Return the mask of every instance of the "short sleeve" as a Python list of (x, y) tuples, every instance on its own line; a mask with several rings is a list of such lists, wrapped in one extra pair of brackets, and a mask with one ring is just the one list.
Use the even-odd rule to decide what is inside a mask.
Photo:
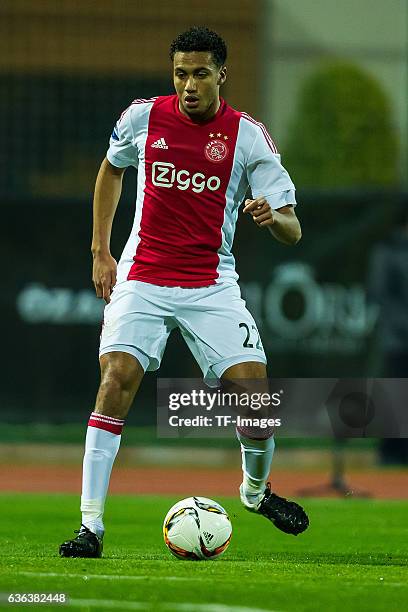
[(295, 187), (288, 173), (281, 163), (281, 159), (272, 140), (264, 127), (257, 127), (257, 133), (247, 161), (247, 173), (248, 181), (254, 198), (264, 196), (274, 210), (280, 208), (289, 204), (296, 205), (295, 194)]
[(106, 156), (109, 162), (113, 165), (120, 168), (125, 168), (129, 166), (137, 167), (138, 163), (138, 152), (133, 135), (132, 118), (132, 107), (130, 107), (125, 111), (117, 122), (110, 137), (109, 146)]

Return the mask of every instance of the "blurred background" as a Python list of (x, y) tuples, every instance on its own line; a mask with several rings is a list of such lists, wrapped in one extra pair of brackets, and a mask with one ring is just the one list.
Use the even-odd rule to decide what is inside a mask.
[[(37, 460), (57, 466), (80, 463), (87, 417), (92, 409), (99, 380), (97, 353), (103, 305), (95, 296), (91, 280), (91, 210), (94, 182), (115, 121), (133, 99), (173, 92), (168, 46), (177, 33), (193, 25), (205, 25), (218, 31), (229, 45), (228, 80), (221, 94), (235, 108), (245, 111), (266, 124), (296, 185), (303, 239), (296, 247), (287, 248), (268, 239), (245, 216), (239, 220), (234, 249), (243, 293), (259, 326), (268, 356), (270, 377), (408, 377), (408, 110), (408, 0), (289, 0), (181, 0), (148, 2), (144, 0), (2, 0), (0, 7), (0, 130), (3, 135), (0, 153), (1, 260), (5, 263), (0, 309), (5, 338), (0, 391), (0, 456), (4, 469), (18, 481), (17, 468)], [(156, 374), (147, 375), (129, 417), (119, 462), (127, 465), (186, 464), (240, 466), (235, 440), (158, 440), (156, 433)], [(333, 450), (331, 440), (282, 440), (276, 458), (277, 474), (302, 466), (310, 470), (312, 486), (341, 477), (344, 463), (360, 489), (373, 487), (378, 465), (408, 465), (407, 441), (354, 440)], [(111, 253), (118, 258), (130, 231), (134, 210), (136, 174), (129, 168), (114, 227)], [(172, 334), (159, 375), (163, 377), (198, 377), (200, 372), (178, 334)]]

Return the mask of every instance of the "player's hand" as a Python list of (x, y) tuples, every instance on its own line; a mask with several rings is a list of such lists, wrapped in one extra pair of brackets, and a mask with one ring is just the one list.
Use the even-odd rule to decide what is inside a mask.
[(271, 208), (267, 201), (264, 197), (259, 197), (253, 200), (249, 199), (245, 200), (245, 204), (243, 212), (251, 214), (254, 221), (259, 227), (270, 226), (274, 224), (275, 220), (274, 216), (274, 212)]
[(93, 262), (93, 282), (95, 287), (97, 298), (103, 298), (107, 304), (110, 302), (110, 298), (113, 288), (116, 283), (117, 273), (117, 261), (109, 254), (95, 254)]

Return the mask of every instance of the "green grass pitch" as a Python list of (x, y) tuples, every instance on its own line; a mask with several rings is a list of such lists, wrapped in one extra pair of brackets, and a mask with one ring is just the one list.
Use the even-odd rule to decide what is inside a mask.
[[(1, 494), (0, 499), (0, 592), (4, 601), (5, 594), (64, 592), (71, 598), (68, 608), (79, 610), (123, 610), (201, 612), (321, 611), (376, 611), (408, 609), (408, 503), (359, 500), (304, 500), (311, 522), (310, 530), (297, 538), (281, 533), (262, 517), (247, 513), (236, 498), (216, 498), (228, 509), (233, 525), (233, 539), (227, 552), (218, 560), (201, 562), (181, 561), (171, 556), (163, 543), (161, 529), (163, 517), (176, 498), (113, 496), (107, 502), (104, 558), (91, 560), (58, 558), (58, 545), (78, 527), (78, 498), (70, 495), (31, 495)], [(63, 605), (31, 605), (23, 608), (63, 610)], [(2, 603), (13, 609), (24, 607)]]

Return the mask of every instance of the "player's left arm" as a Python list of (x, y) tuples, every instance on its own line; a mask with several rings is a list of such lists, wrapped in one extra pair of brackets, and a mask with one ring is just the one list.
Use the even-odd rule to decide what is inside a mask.
[(267, 227), (273, 237), (283, 244), (292, 245), (298, 243), (302, 235), (300, 224), (295, 212), (296, 203), (295, 192), (295, 187), (287, 171), (281, 164), (281, 158), (276, 146), (263, 125), (253, 121), (245, 121), (245, 116), (242, 127), (243, 139), (248, 146), (252, 143), (246, 162), (247, 179), (254, 199), (245, 201), (243, 212), (251, 215), (255, 223), (260, 227)]
[(293, 206), (290, 205), (284, 206), (276, 210), (272, 209), (265, 197), (262, 196), (252, 200), (246, 199), (243, 212), (251, 215), (254, 221), (259, 227), (267, 227), (273, 237), (283, 244), (292, 245), (298, 243), (302, 235), (300, 223), (297, 217)]

